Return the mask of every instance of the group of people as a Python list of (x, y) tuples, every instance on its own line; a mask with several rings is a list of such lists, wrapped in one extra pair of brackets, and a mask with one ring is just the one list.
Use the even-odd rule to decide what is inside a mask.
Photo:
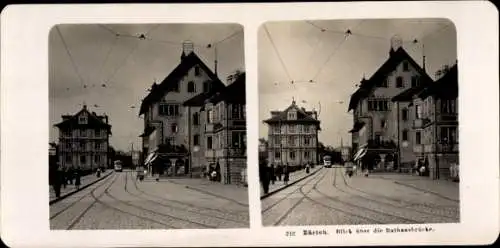
[(206, 178), (207, 176), (210, 181), (215, 181), (219, 182), (221, 180), (220, 169), (220, 165), (218, 161), (215, 166), (215, 167), (211, 165), (209, 166), (208, 171), (204, 171)]
[[(59, 165), (58, 165), (51, 168), (49, 172), (49, 183), (53, 188), (55, 192), (56, 197), (59, 198), (61, 194), (61, 188), (65, 188), (69, 185), (74, 184), (77, 191), (80, 187), (81, 183), (81, 171), (79, 167), (73, 168), (63, 168)], [(100, 172), (99, 175), (100, 177)]]
[(265, 194), (269, 193), (269, 188), (270, 184), (275, 184), (276, 181), (281, 181), (283, 176), (283, 181), (285, 185), (287, 185), (289, 181), (290, 177), (290, 172), (288, 164), (282, 165), (280, 164), (276, 166), (273, 164), (267, 165), (265, 161), (262, 161), (259, 166), (259, 175), (261, 183), (262, 183)]

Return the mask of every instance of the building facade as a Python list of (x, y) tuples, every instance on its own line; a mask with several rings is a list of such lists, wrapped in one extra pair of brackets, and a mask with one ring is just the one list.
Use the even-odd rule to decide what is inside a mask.
[(307, 163), (318, 164), (320, 160), (318, 156), (318, 133), (320, 130), (320, 122), (317, 118), (317, 111), (307, 111), (303, 108), (300, 108), (294, 100), (291, 105), (283, 111), (271, 111), (271, 118), (264, 121), (268, 126), (268, 162), (277, 165), (283, 165), (296, 166), (303, 165)]
[(225, 86), (200, 58), (193, 52), (193, 43), (184, 43), (180, 64), (159, 84), (153, 84), (149, 93), (142, 102), (139, 115), (144, 115), (144, 133), (140, 135), (143, 139), (143, 145), (142, 150), (144, 162), (149, 165), (150, 172), (162, 175), (188, 175), (195, 168), (191, 165), (201, 165), (204, 161), (196, 161), (197, 156), (192, 156), (194, 161), (190, 161), (191, 154), (203, 152), (194, 150), (201, 141), (202, 126), (198, 125), (201, 119), (200, 110), (202, 106), (186, 108), (183, 103), (201, 93), (207, 93)]
[(100, 167), (109, 167), (108, 157), (109, 137), (111, 134), (111, 125), (109, 125), (108, 116), (104, 115), (100, 116), (93, 112), (89, 112), (85, 104), (82, 109), (74, 115), (62, 115), (62, 122), (54, 125), (59, 129), (58, 160), (63, 168), (79, 168), (83, 170), (94, 170)]
[(353, 128), (349, 131), (352, 135), (352, 153), (355, 160), (364, 162), (363, 164), (371, 169), (394, 169), (412, 166), (416, 158), (413, 152), (412, 139), (410, 132), (413, 124), (409, 119), (409, 103), (403, 102), (394, 105), (391, 99), (407, 89), (429, 84), (432, 80), (427, 74), (409, 55), (404, 49), (393, 45), (390, 50), (389, 57), (381, 67), (368, 79), (362, 79), (358, 88), (351, 97), (348, 110), (353, 112)]
[(458, 72), (456, 63), (453, 67), (444, 69), (445, 75), (438, 79), (435, 83), (422, 87), (416, 87), (403, 92), (392, 99), (396, 103), (406, 102), (410, 104), (408, 122), (412, 123), (412, 127), (411, 131), (413, 152), (419, 163), (427, 167), (430, 177), (434, 179), (445, 178), (450, 178), (450, 166), (459, 164), (458, 133)]

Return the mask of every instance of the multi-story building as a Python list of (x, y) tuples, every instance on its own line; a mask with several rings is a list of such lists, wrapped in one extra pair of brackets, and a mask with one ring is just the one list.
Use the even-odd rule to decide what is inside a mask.
[(377, 168), (393, 169), (404, 167), (408, 167), (414, 163), (415, 159), (411, 140), (410, 131), (412, 124), (409, 120), (409, 103), (403, 102), (392, 104), (391, 99), (407, 89), (429, 84), (433, 81), (427, 74), (424, 69), (417, 64), (402, 47), (391, 44), (389, 57), (382, 65), (368, 80), (363, 78), (358, 88), (351, 97), (348, 110), (353, 110), (353, 128), (349, 131), (352, 135), (352, 148), (355, 160), (364, 160), (363, 166), (367, 166), (372, 169)]
[[(185, 107), (184, 102), (202, 93), (209, 93), (226, 87), (200, 58), (193, 52), (193, 43), (184, 43), (180, 62), (166, 78), (159, 84), (154, 83), (149, 93), (142, 102), (139, 115), (144, 115), (144, 133), (140, 135), (143, 139), (143, 152), (146, 162), (149, 166), (150, 172), (154, 173), (171, 175), (186, 174), (196, 169), (192, 166), (200, 166), (204, 161), (197, 161), (197, 154), (204, 152), (197, 150), (202, 139), (201, 106)], [(149, 163), (155, 157), (157, 162)]]
[(111, 125), (109, 125), (108, 115), (98, 115), (94, 112), (89, 112), (85, 104), (82, 109), (74, 115), (62, 115), (62, 122), (54, 125), (59, 129), (58, 159), (63, 168), (74, 168), (78, 167), (83, 170), (93, 170), (99, 167), (108, 167), (108, 157), (109, 137), (111, 134)]
[(450, 176), (450, 165), (458, 163), (459, 156), (458, 141), (458, 74), (457, 65), (455, 64), (440, 78), (434, 83), (426, 86), (409, 89), (394, 97), (392, 100), (397, 103), (405, 102), (409, 103), (409, 113), (407, 121), (413, 124), (411, 131), (413, 152), (415, 157), (424, 164), (428, 166), (429, 174), (433, 179), (446, 178)]
[(318, 132), (320, 129), (320, 121), (318, 120), (316, 111), (307, 111), (297, 105), (293, 100), (291, 105), (283, 111), (271, 111), (271, 118), (263, 121), (268, 125), (268, 162), (276, 165), (281, 164), (287, 164), (291, 166), (303, 165), (307, 163), (315, 164), (319, 163), (318, 152)]

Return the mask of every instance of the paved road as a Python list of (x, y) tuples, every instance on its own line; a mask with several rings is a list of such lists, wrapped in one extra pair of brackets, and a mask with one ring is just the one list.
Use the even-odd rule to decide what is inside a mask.
[[(263, 225), (268, 226), (279, 225), (283, 226), (300, 225), (329, 225), (380, 224), (431, 223), (454, 223), (459, 222), (459, 211), (458, 190), (451, 190), (445, 194), (433, 192), (397, 183), (393, 180), (373, 175), (366, 177), (360, 175), (349, 178), (345, 173), (345, 168), (323, 168), (318, 173), (267, 198), (262, 201)], [(428, 180), (421, 178), (413, 178), (413, 180)]]
[(51, 229), (155, 229), (204, 228), (249, 228), (248, 197), (230, 198), (234, 195), (248, 195), (246, 188), (228, 187), (227, 191), (235, 191), (230, 194), (218, 192), (221, 185), (203, 185), (203, 191), (193, 189), (193, 185), (186, 187), (181, 179), (175, 182), (165, 181), (136, 181), (135, 172), (129, 171), (115, 173), (107, 178), (65, 199), (50, 206), (50, 221)]

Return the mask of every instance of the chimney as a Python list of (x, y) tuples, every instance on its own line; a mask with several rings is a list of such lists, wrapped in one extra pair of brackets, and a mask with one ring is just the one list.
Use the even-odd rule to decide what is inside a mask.
[(317, 120), (317, 111), (314, 110), (313, 113), (313, 118)]
[(193, 42), (188, 40), (189, 41), (184, 41), (182, 45), (182, 48), (181, 61), (187, 56), (191, 54), (194, 50), (194, 44)]
[(399, 48), (401, 48), (403, 44), (403, 43), (402, 39), (397, 35), (395, 35), (391, 38), (390, 42), (391, 48), (389, 53), (391, 57)]

